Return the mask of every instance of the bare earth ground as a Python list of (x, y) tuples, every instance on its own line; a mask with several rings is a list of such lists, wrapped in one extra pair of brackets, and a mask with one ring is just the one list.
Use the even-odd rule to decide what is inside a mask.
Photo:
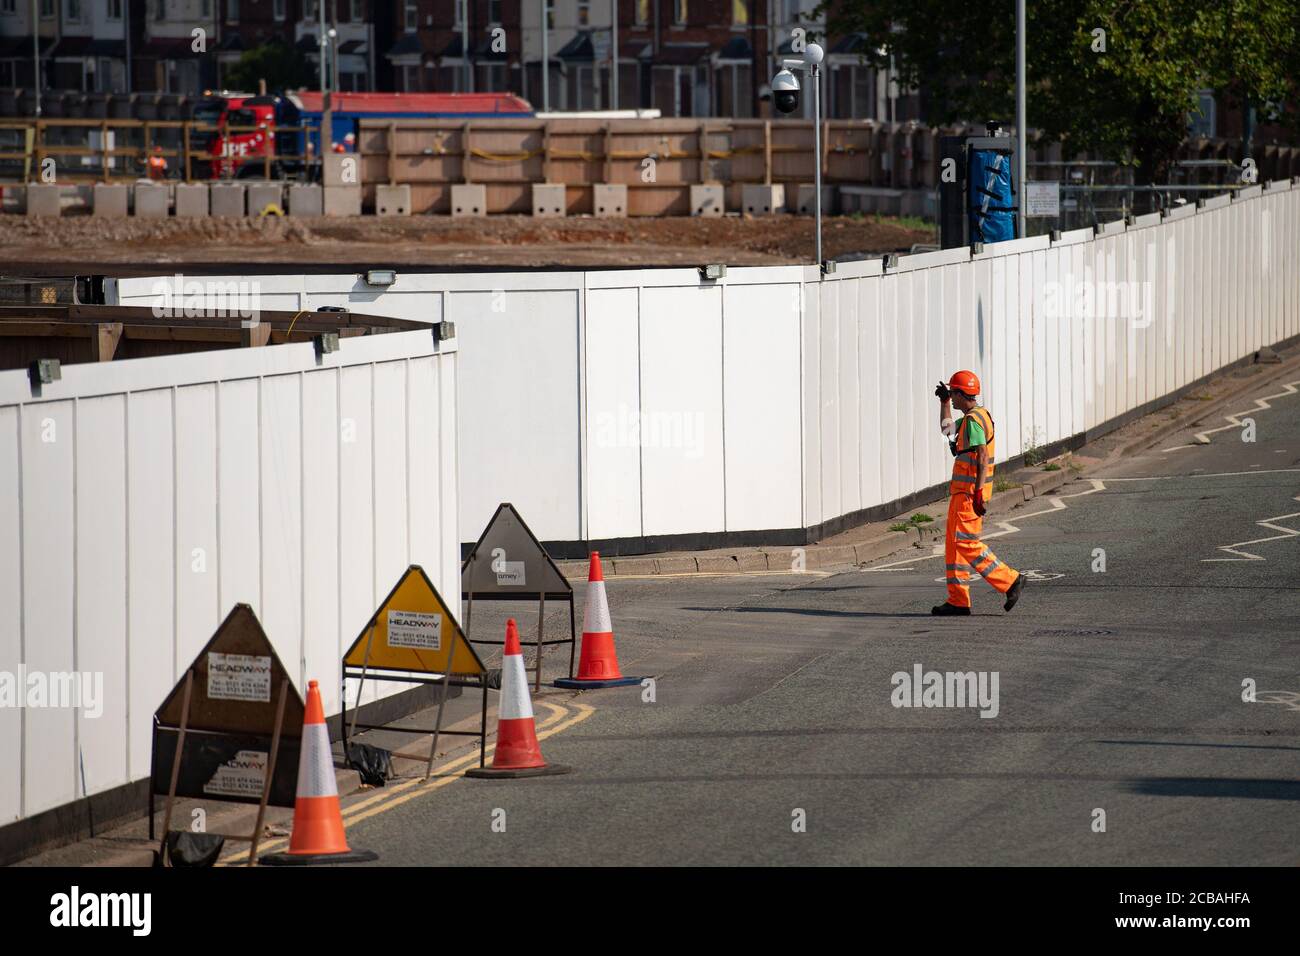
[[(735, 216), (713, 219), (684, 217), (613, 220), (585, 216), (541, 221), (528, 216), (497, 216), (469, 220), (438, 216), (378, 219), (372, 216), (306, 220), (270, 217), (241, 219), (96, 219), (87, 215), (67, 215), (58, 219), (30, 219), (17, 215), (0, 216), (0, 269), (61, 263), (141, 264), (262, 263), (384, 263), (407, 266), (505, 266), (518, 267), (673, 266), (720, 262), (732, 265), (810, 264), (814, 255), (813, 219), (786, 215), (758, 219)], [(905, 251), (914, 243), (935, 242), (935, 230), (911, 228), (893, 219), (826, 217), (823, 231), (824, 257)]]

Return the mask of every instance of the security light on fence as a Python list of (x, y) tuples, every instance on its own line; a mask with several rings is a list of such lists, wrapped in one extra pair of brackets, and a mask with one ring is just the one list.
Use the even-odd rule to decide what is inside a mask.
[(339, 335), (335, 332), (329, 332), (320, 334), (314, 337), (314, 343), (317, 354), (321, 355), (334, 353), (339, 351), (340, 346)]
[(48, 384), (61, 379), (61, 365), (59, 359), (38, 359), (31, 364), (29, 371), (30, 377), (33, 385)]
[(700, 272), (703, 279), (710, 280), (716, 280), (726, 276), (727, 272), (727, 268), (725, 264), (710, 264), (700, 267)]
[(377, 286), (389, 286), (395, 283), (396, 278), (396, 274), (395, 270), (371, 270), (366, 273), (366, 281), (368, 285)]

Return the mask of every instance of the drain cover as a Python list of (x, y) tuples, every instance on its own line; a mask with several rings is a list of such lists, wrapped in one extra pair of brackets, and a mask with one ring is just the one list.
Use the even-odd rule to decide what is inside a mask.
[(1111, 629), (1096, 627), (1082, 627), (1080, 628), (1055, 628), (1039, 629), (1031, 632), (1031, 636), (1052, 637), (1085, 637), (1112, 636), (1117, 633)]

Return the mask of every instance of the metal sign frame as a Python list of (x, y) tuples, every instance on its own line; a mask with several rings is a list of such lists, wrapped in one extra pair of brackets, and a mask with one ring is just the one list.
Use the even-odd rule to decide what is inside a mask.
[[(471, 643), (493, 646), (504, 646), (504, 640), (472, 638), (472, 609), (476, 594), (479, 601), (538, 602), (538, 619), (536, 641), (520, 641), (535, 648), (535, 666), (525, 666), (525, 672), (534, 674), (533, 693), (540, 691), (544, 647), (566, 644), (570, 645), (569, 677), (573, 677), (577, 642), (575, 601), (572, 587), (514, 506), (508, 502), (502, 502), (498, 507), (482, 533), (462, 563), (462, 600), (466, 601), (465, 622), (465, 635)], [(564, 583), (565, 590), (512, 590), (508, 592), (477, 591), (469, 587), (477, 562), (485, 560), (481, 553), (485, 541), (502, 515), (508, 511), (559, 580)], [(569, 637), (547, 641), (545, 637), (545, 607), (547, 599), (567, 601), (569, 605), (570, 633)]]
[[(431, 776), (439, 740), (442, 735), (478, 737), (480, 766), (485, 766), (488, 674), (467, 636), (421, 566), (412, 564), (403, 574), (378, 607), (357, 638), (344, 654), (342, 662), (341, 719), (345, 760), (351, 739), (358, 730), (381, 730), (418, 735), (430, 734), (433, 738), (427, 757), (399, 751), (392, 751), (393, 756), (426, 761), (425, 781)], [(402, 668), (370, 666), (370, 654), (381, 611), (388, 606), (408, 577), (417, 572), (455, 628), (447, 658), (447, 667), (443, 673), (419, 671)], [(434, 729), (392, 727), (359, 722), (360, 702), (366, 678), (376, 681), (407, 683), (422, 685), (442, 685)], [(448, 691), (451, 686), (482, 688), (479, 730), (449, 730), (442, 727)], [(455, 654), (454, 642), (458, 634), (478, 665), (477, 680), (467, 680), (465, 673), (452, 680)], [(353, 710), (352, 721), (348, 720), (346, 681), (351, 678), (358, 679), (357, 706)], [(346, 661), (364, 638), (366, 643), (362, 666), (350, 665)]]
[[(154, 716), (151, 753), (151, 765), (148, 803), (150, 840), (155, 840), (155, 796), (157, 792), (158, 747), (164, 732), (176, 731), (176, 741), (172, 757), (159, 849), (159, 860), (164, 858), (179, 783), (187, 734), (201, 732), (219, 737), (260, 736), (253, 728), (225, 729), (210, 725), (199, 728), (191, 727), (190, 712), (195, 693), (195, 678), (200, 664), (222, 638), (229, 627), (251, 621), (265, 645), (272, 662), (272, 674), (277, 669), (282, 674), (271, 733), (271, 744), (254, 827), (251, 834), (216, 834), (230, 840), (246, 841), (251, 844), (247, 865), (255, 866), (266, 812), (274, 783), (290, 690), (296, 699), (299, 710), (305, 712), (305, 704), (251, 607), (243, 603), (235, 605), (187, 669), (183, 680), (173, 687)], [(162, 715), (180, 691), (181, 697), (180, 721), (174, 726), (163, 722)], [(217, 794), (205, 794), (194, 799), (247, 803), (248, 799)]]

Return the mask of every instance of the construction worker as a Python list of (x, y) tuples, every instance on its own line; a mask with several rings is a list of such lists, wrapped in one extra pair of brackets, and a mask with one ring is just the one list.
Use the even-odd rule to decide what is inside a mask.
[[(940, 383), (934, 392), (940, 401), (940, 428), (949, 439), (954, 460), (945, 541), (945, 560), (948, 601), (931, 609), (934, 615), (971, 615), (969, 585), (971, 569), (977, 572), (993, 587), (1007, 596), (1003, 608), (1009, 613), (1020, 598), (1024, 577), (999, 560), (980, 540), (982, 521), (991, 492), (995, 453), (995, 426), (989, 411), (977, 403), (981, 383), (972, 371), (963, 370), (955, 373), (947, 384)], [(951, 411), (954, 406), (964, 415), (955, 425)]]
[(153, 155), (149, 156), (147, 162), (149, 180), (162, 180), (166, 178), (167, 164), (167, 160), (162, 154), (162, 147), (156, 144)]

